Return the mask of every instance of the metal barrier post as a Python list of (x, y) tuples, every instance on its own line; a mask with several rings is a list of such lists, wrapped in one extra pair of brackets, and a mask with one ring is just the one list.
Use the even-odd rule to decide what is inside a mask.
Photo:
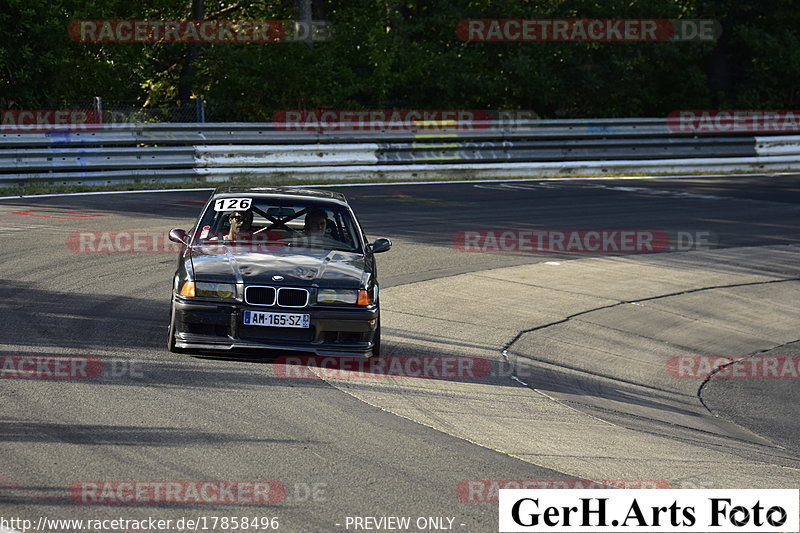
[(203, 123), (205, 122), (205, 103), (204, 98), (200, 96), (201, 97), (195, 97), (196, 109), (196, 122)]

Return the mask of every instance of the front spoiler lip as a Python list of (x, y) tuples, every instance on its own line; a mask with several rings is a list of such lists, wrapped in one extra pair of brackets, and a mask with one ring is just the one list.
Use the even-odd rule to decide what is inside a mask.
[[(372, 354), (373, 343), (340, 344), (300, 341), (277, 341), (243, 338), (236, 336), (224, 336), (191, 334), (178, 328), (175, 334), (175, 347), (179, 349), (233, 353), (261, 351), (303, 353), (330, 357), (369, 358)], [(185, 299), (175, 298), (173, 305), (177, 313), (209, 312), (213, 315), (231, 317), (239, 323), (238, 315), (246, 310), (259, 311), (305, 313), (310, 314), (312, 322), (322, 326), (343, 323), (359, 324), (358, 328), (344, 327), (344, 331), (367, 331), (366, 323), (375, 320), (379, 317), (379, 308), (377, 304), (357, 309), (314, 307), (307, 307), (302, 309), (280, 308), (258, 308), (237, 302), (233, 303), (224, 303), (205, 301), (193, 301)], [(231, 324), (232, 331), (241, 326)], [(229, 325), (229, 319), (222, 321)]]
[(278, 352), (293, 352), (312, 353), (318, 356), (325, 357), (360, 358), (369, 358), (372, 354), (371, 348), (366, 349), (358, 348), (354, 350), (334, 349), (306, 344), (299, 344), (293, 345), (262, 343), (237, 340), (230, 342), (226, 341), (202, 343), (186, 341), (175, 338), (175, 348), (194, 350), (209, 350), (233, 353), (232, 352), (257, 350), (261, 351), (266, 350)]

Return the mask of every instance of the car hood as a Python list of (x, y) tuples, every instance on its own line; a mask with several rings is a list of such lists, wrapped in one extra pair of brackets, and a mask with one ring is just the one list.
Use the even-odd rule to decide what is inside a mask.
[[(365, 259), (362, 254), (322, 249), (294, 249), (286, 248), (275, 253), (224, 251), (211, 251), (196, 248), (191, 251), (191, 262), (195, 281), (236, 283), (356, 288), (360, 287), (365, 276)], [(272, 276), (283, 276), (283, 280), (274, 280)]]

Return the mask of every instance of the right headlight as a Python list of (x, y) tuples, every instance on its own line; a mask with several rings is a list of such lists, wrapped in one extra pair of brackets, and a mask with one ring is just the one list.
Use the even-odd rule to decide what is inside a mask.
[(191, 297), (226, 299), (231, 299), (235, 298), (235, 285), (224, 283), (214, 283), (186, 281), (181, 289), (180, 296)]

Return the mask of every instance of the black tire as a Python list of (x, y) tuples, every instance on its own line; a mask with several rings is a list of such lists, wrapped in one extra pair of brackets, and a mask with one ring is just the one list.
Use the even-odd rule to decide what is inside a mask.
[(380, 356), (381, 346), (381, 328), (380, 317), (378, 317), (376, 329), (373, 338), (372, 356), (376, 357)]

